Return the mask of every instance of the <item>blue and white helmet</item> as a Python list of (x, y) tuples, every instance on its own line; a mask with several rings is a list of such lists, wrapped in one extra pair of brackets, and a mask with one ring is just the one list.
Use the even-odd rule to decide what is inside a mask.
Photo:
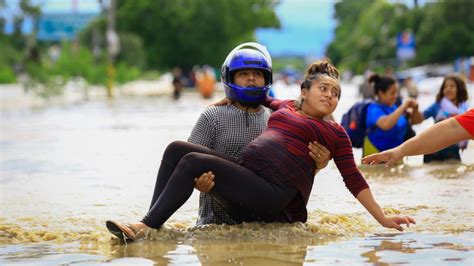
[[(221, 68), (221, 78), (225, 91), (226, 97), (232, 100), (237, 101), (243, 105), (248, 106), (258, 105), (264, 102), (272, 84), (272, 63), (270, 55), (265, 46), (254, 42), (248, 42), (237, 46), (228, 55)], [(265, 85), (262, 87), (242, 87), (235, 84), (233, 79), (235, 72), (243, 69), (258, 69), (262, 71), (265, 79)]]

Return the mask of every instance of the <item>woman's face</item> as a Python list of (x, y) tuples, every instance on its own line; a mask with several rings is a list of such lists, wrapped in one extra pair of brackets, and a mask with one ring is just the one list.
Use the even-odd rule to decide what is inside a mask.
[(261, 70), (253, 69), (245, 69), (237, 71), (236, 71), (234, 75), (234, 84), (235, 84), (241, 87), (262, 87), (265, 85), (265, 81), (263, 73)]
[(390, 86), (387, 91), (383, 92), (384, 91), (379, 91), (377, 95), (378, 95), (380, 102), (385, 105), (390, 106), (394, 105), (396, 102), (398, 94), (398, 91), (397, 84), (394, 84)]
[(340, 92), (340, 87), (338, 82), (332, 78), (326, 76), (322, 76), (317, 80), (313, 82), (310, 89), (303, 89), (301, 92), (301, 96), (304, 100), (301, 108), (307, 113), (313, 116), (322, 118), (330, 114), (334, 111), (337, 106), (339, 98)]
[(455, 103), (456, 103), (457, 95), (457, 87), (455, 81), (451, 79), (447, 79), (444, 84), (443, 89), (443, 96), (447, 98), (449, 100)]

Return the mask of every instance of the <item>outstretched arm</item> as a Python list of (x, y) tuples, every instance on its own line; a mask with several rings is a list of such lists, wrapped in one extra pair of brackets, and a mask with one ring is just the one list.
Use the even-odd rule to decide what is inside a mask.
[(401, 224), (406, 224), (408, 227), (410, 223), (414, 224), (416, 223), (414, 219), (410, 217), (406, 216), (396, 216), (388, 217), (384, 214), (382, 210), (375, 200), (369, 188), (365, 188), (356, 196), (359, 201), (376, 220), (383, 226), (389, 228), (393, 228), (398, 230), (403, 231)]
[(386, 166), (391, 166), (400, 160), (405, 156), (407, 156), (432, 153), (463, 140), (470, 139), (471, 135), (463, 128), (455, 118), (450, 118), (436, 124), (395, 148), (379, 153), (370, 155), (362, 159), (362, 163), (367, 164), (374, 164), (386, 162)]

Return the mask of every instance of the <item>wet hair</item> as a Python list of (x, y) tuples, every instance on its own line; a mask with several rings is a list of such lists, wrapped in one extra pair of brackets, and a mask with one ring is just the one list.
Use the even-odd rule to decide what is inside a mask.
[(456, 96), (457, 104), (459, 104), (468, 100), (468, 94), (465, 81), (459, 75), (455, 74), (449, 74), (445, 76), (445, 77), (437, 95), (436, 96), (436, 102), (439, 104), (444, 96), (443, 89), (447, 80), (451, 80), (455, 82), (456, 86)]
[[(339, 72), (335, 66), (333, 66), (329, 59), (319, 60), (314, 62), (309, 66), (305, 72), (304, 80), (300, 86), (301, 90), (305, 89), (309, 90), (314, 81), (318, 80), (322, 77), (329, 77), (333, 79), (339, 83)], [(303, 102), (303, 98), (300, 98), (294, 102), (296, 106), (298, 110), (301, 108)], [(339, 93), (339, 100), (341, 93)]]
[(395, 84), (396, 84), (396, 80), (393, 78), (389, 76), (381, 76), (377, 74), (374, 74), (370, 76), (368, 80), (369, 84), (373, 84), (374, 91), (377, 96), (379, 91), (384, 93), (387, 92), (390, 87)]

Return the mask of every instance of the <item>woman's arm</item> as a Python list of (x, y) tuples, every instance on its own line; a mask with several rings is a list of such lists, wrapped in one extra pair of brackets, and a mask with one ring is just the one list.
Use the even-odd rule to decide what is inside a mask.
[(267, 96), (265, 101), (261, 104), (263, 105), (268, 108), (269, 108), (273, 111), (275, 111), (285, 106), (290, 101), (286, 100), (279, 100), (274, 98), (270, 96)]
[(470, 139), (471, 135), (459, 123), (455, 118), (449, 118), (436, 124), (395, 148), (379, 153), (370, 155), (362, 159), (362, 163), (367, 164), (374, 164), (386, 162), (386, 166), (391, 166), (406, 156), (432, 153), (463, 140)]
[(406, 216), (397, 216), (387, 217), (382, 210), (375, 200), (371, 192), (370, 188), (366, 188), (359, 192), (357, 198), (359, 201), (376, 220), (383, 226), (389, 228), (393, 228), (398, 230), (403, 231), (401, 224), (406, 224), (408, 227), (410, 223), (414, 224), (416, 223), (414, 219), (410, 217)]
[(380, 117), (376, 122), (377, 127), (378, 127), (383, 130), (389, 130), (395, 126), (398, 120), (404, 113), (411, 103), (411, 100), (407, 100), (401, 105), (393, 112), (390, 114)]
[(401, 145), (401, 149), (404, 156), (406, 156), (432, 153), (442, 149), (443, 148), (448, 146), (470, 138), (470, 134), (458, 123), (456, 119), (452, 118), (439, 122), (434, 125), (428, 129), (422, 132), (416, 137), (409, 140)]

